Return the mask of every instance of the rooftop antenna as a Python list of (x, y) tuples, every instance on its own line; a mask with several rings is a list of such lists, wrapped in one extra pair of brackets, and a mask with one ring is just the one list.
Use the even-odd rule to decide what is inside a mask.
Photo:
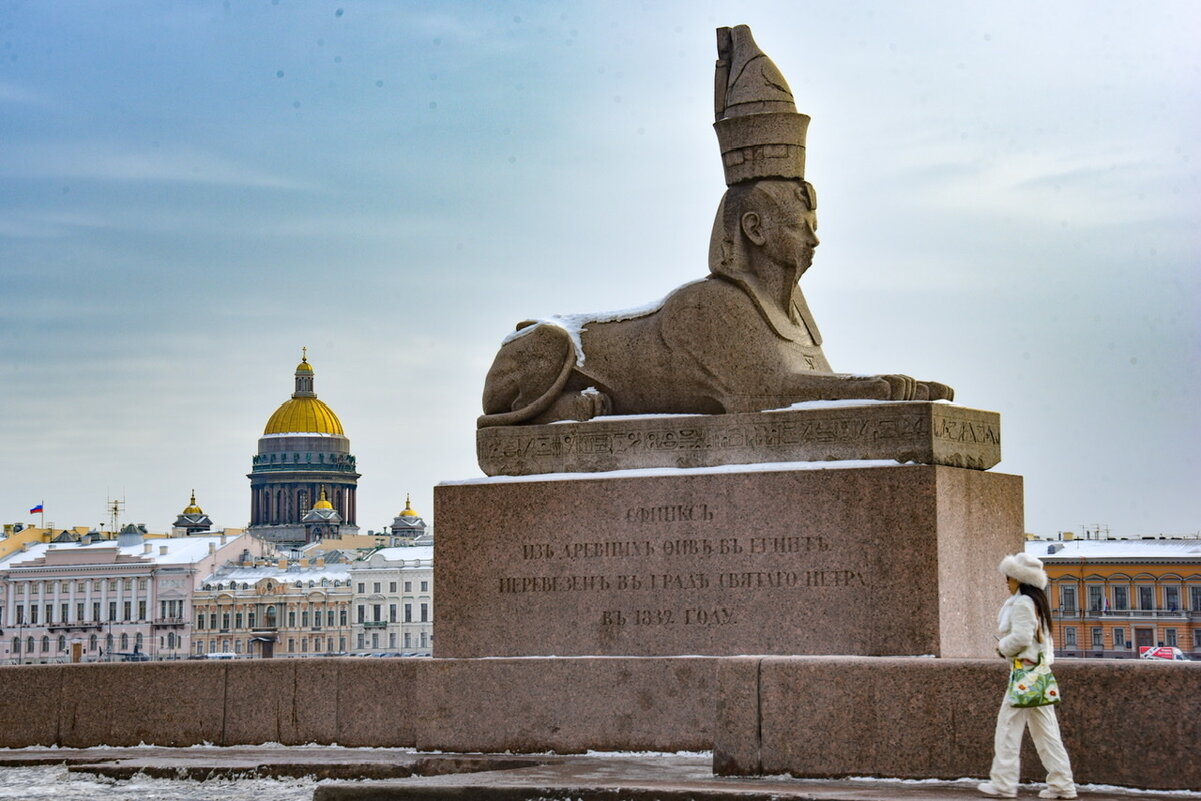
[(106, 500), (106, 511), (108, 512), (110, 523), (110, 531), (115, 535), (118, 531), (118, 525), (120, 513), (125, 508), (125, 498), (119, 500), (113, 499)]

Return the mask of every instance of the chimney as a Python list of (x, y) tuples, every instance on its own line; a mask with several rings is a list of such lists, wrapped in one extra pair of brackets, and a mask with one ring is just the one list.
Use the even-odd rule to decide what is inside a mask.
[(220, 542), (221, 546), (227, 545), (226, 544), (227, 540), (227, 536), (223, 533), (220, 538)]
[(209, 555), (214, 555), (216, 552), (216, 544), (210, 541), (208, 545), (208, 551)]
[(282, 570), (286, 570), (288, 566), (288, 562), (287, 557), (279, 557), (277, 564), (278, 569)]
[(166, 556), (169, 550), (169, 546), (165, 545), (159, 545), (159, 556)]
[(317, 557), (315, 560), (315, 566), (322, 569), (325, 565), (325, 561), (324, 557)]
[(150, 554), (153, 547), (151, 543), (147, 542), (144, 545), (144, 549), (143, 554)]
[(309, 558), (301, 558), (299, 561), (300, 567), (305, 568), (309, 567)]

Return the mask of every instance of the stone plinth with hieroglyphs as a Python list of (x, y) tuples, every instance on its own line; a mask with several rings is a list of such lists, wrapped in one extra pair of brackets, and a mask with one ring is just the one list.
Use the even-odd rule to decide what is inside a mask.
[(646, 467), (689, 467), (776, 462), (850, 460), (891, 460), (901, 463), (934, 464), (985, 470), (1000, 462), (1000, 415), (943, 402), (858, 402), (818, 402), (780, 411), (717, 415), (662, 415), (638, 417), (601, 417), (582, 423), (490, 427), (477, 430), (477, 456), (481, 467), (487, 475), (529, 475), (551, 473), (597, 472)]

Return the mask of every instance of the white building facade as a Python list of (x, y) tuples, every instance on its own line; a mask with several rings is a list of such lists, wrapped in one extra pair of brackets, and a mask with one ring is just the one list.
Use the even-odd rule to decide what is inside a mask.
[(0, 603), (0, 662), (21, 664), (77, 661), (99, 661), (185, 658), (189, 653), (193, 594), (201, 578), (227, 560), (244, 551), (259, 552), (263, 544), (248, 535), (151, 538), (124, 534), (118, 539), (83, 543), (38, 543), (0, 559), (3, 592)]
[(433, 545), (382, 548), (361, 561), (353, 563), (350, 568), (354, 593), (353, 608), (354, 614), (353, 639), (355, 653), (380, 653), (425, 656), (432, 655), (434, 628), (433, 563)]

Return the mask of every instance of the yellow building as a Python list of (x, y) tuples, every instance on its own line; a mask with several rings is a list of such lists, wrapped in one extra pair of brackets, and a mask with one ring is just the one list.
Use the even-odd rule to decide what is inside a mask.
[(246, 559), (225, 564), (203, 580), (193, 597), (194, 614), (192, 636), (193, 655), (220, 654), (253, 657), (319, 656), (346, 652), (350, 649), (351, 623), (350, 613), (353, 591), (348, 565), (327, 563), (322, 559), (280, 560)]
[(1048, 596), (1054, 617), (1053, 632), (1058, 656), (1121, 658), (1138, 657), (1142, 647), (1172, 646), (1195, 658), (1201, 658), (1201, 538), (1150, 538), (1125, 540), (1027, 541), (1025, 552), (1042, 560), (1049, 578)]

